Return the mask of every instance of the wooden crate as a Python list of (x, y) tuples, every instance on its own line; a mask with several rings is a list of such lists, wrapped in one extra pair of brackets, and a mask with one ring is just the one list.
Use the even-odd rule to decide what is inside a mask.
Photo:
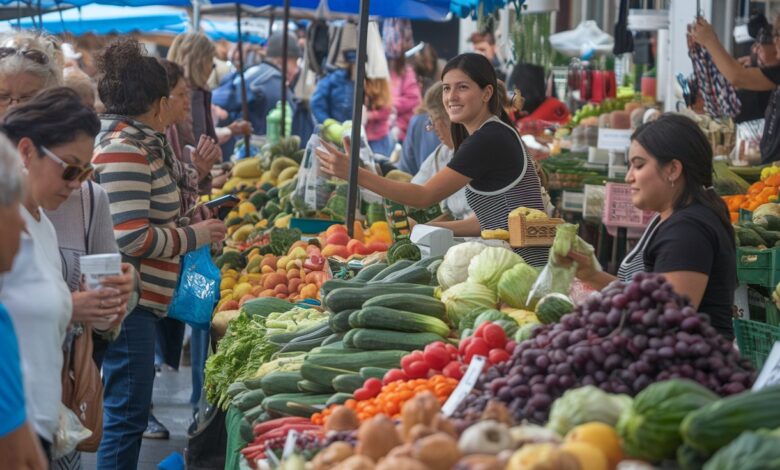
[(552, 246), (558, 225), (563, 224), (565, 220), (558, 218), (553, 218), (537, 220), (527, 220), (525, 216), (521, 215), (508, 217), (508, 227), (510, 235), (509, 243), (513, 248), (536, 247), (547, 247)]

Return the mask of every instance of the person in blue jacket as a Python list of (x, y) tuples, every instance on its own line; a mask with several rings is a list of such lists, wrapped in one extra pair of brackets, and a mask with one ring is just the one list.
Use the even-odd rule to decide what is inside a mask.
[(343, 51), (336, 63), (336, 68), (321, 79), (317, 84), (311, 99), (311, 108), (317, 122), (321, 123), (330, 118), (343, 122), (352, 119), (352, 112), (354, 96), (354, 83), (353, 76), (355, 51)]
[[(248, 68), (244, 74), (248, 92), (247, 96), (249, 111), (249, 120), (256, 135), (266, 135), (266, 119), (269, 112), (274, 109), (281, 98), (282, 88), (283, 34), (274, 32), (268, 40), (265, 60), (259, 64)], [(293, 111), (292, 122), (292, 134), (300, 136), (303, 146), (307, 142), (314, 126), (310, 111), (305, 104), (296, 98), (292, 90), (299, 71), (298, 59), (302, 53), (294, 35), (289, 33), (287, 48), (287, 90), (288, 103)], [(235, 72), (225, 77), (219, 87), (212, 91), (212, 102), (228, 112), (226, 123), (242, 117), (241, 84), (239, 74)], [(223, 146), (223, 155), (232, 155), (235, 138)]]

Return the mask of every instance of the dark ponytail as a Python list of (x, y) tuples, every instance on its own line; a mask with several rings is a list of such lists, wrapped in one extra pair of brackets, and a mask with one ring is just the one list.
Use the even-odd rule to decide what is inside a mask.
[(680, 209), (697, 202), (711, 209), (718, 217), (733, 241), (734, 233), (726, 204), (713, 188), (713, 152), (709, 141), (697, 124), (689, 118), (680, 114), (664, 113), (656, 120), (642, 125), (631, 135), (631, 140), (637, 142), (651, 155), (657, 160), (660, 167), (676, 159), (682, 164), (682, 173), (685, 184), (683, 190), (674, 205), (674, 209)]
[[(482, 89), (491, 84), (493, 92), (488, 103), (489, 110), (494, 115), (498, 117), (505, 123), (514, 129), (513, 124), (503, 107), (502, 102), (499, 96), (499, 90), (495, 70), (489, 60), (480, 54), (474, 53), (465, 53), (459, 55), (448, 61), (443, 70), (441, 76), (442, 80), (450, 70), (459, 70), (464, 73)], [(452, 122), (451, 125), (451, 133), (453, 138), (454, 148), (457, 151), (460, 145), (469, 135), (464, 125)]]

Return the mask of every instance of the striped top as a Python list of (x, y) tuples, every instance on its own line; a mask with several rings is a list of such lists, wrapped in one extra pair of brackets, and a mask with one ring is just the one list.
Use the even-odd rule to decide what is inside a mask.
[(103, 115), (101, 119), (101, 131), (97, 138), (93, 158), (96, 181), (107, 191), (113, 222), (114, 234), (124, 261), (134, 265), (141, 277), (141, 292), (139, 304), (163, 317), (166, 313), (178, 280), (180, 256), (210, 242), (208, 230), (197, 230), (192, 227), (177, 227), (181, 206), (179, 189), (177, 183), (182, 177), (177, 177), (182, 168), (178, 166), (164, 135), (139, 122), (123, 116)]
[[(534, 164), (519, 136), (517, 136), (523, 151), (525, 162), (524, 170), (514, 181), (507, 186), (496, 191), (478, 191), (470, 184), (466, 186), (466, 197), (468, 204), (474, 212), (480, 224), (481, 230), (508, 229), (508, 216), (511, 211), (519, 207), (527, 207), (545, 211), (541, 193), (541, 185), (538, 175), (534, 169)], [(534, 247), (532, 248), (514, 248), (514, 251), (522, 257), (526, 263), (534, 267), (543, 267), (548, 261), (549, 248), (544, 247)], [(516, 136), (517, 132), (497, 118), (493, 116), (484, 123), (497, 122), (511, 129)]]

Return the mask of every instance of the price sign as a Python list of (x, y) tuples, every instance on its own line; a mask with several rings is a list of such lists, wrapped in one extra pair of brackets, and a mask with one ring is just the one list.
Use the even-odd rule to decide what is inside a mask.
[(763, 366), (759, 375), (752, 388), (753, 391), (757, 391), (769, 386), (780, 384), (780, 341), (776, 341), (769, 356)]
[(283, 460), (291, 456), (295, 450), (295, 446), (297, 442), (299, 434), (296, 430), (290, 430), (287, 435), (283, 450), (282, 457)]
[(632, 134), (632, 130), (620, 129), (599, 128), (598, 135), (597, 148), (604, 150), (608, 150), (622, 153), (627, 151), (630, 145), (630, 138)]
[(474, 387), (483, 369), (487, 359), (483, 356), (475, 355), (472, 360), (464, 376), (459, 383), (442, 408), (442, 412), (444, 416), (449, 417), (454, 413), (469, 394)]

